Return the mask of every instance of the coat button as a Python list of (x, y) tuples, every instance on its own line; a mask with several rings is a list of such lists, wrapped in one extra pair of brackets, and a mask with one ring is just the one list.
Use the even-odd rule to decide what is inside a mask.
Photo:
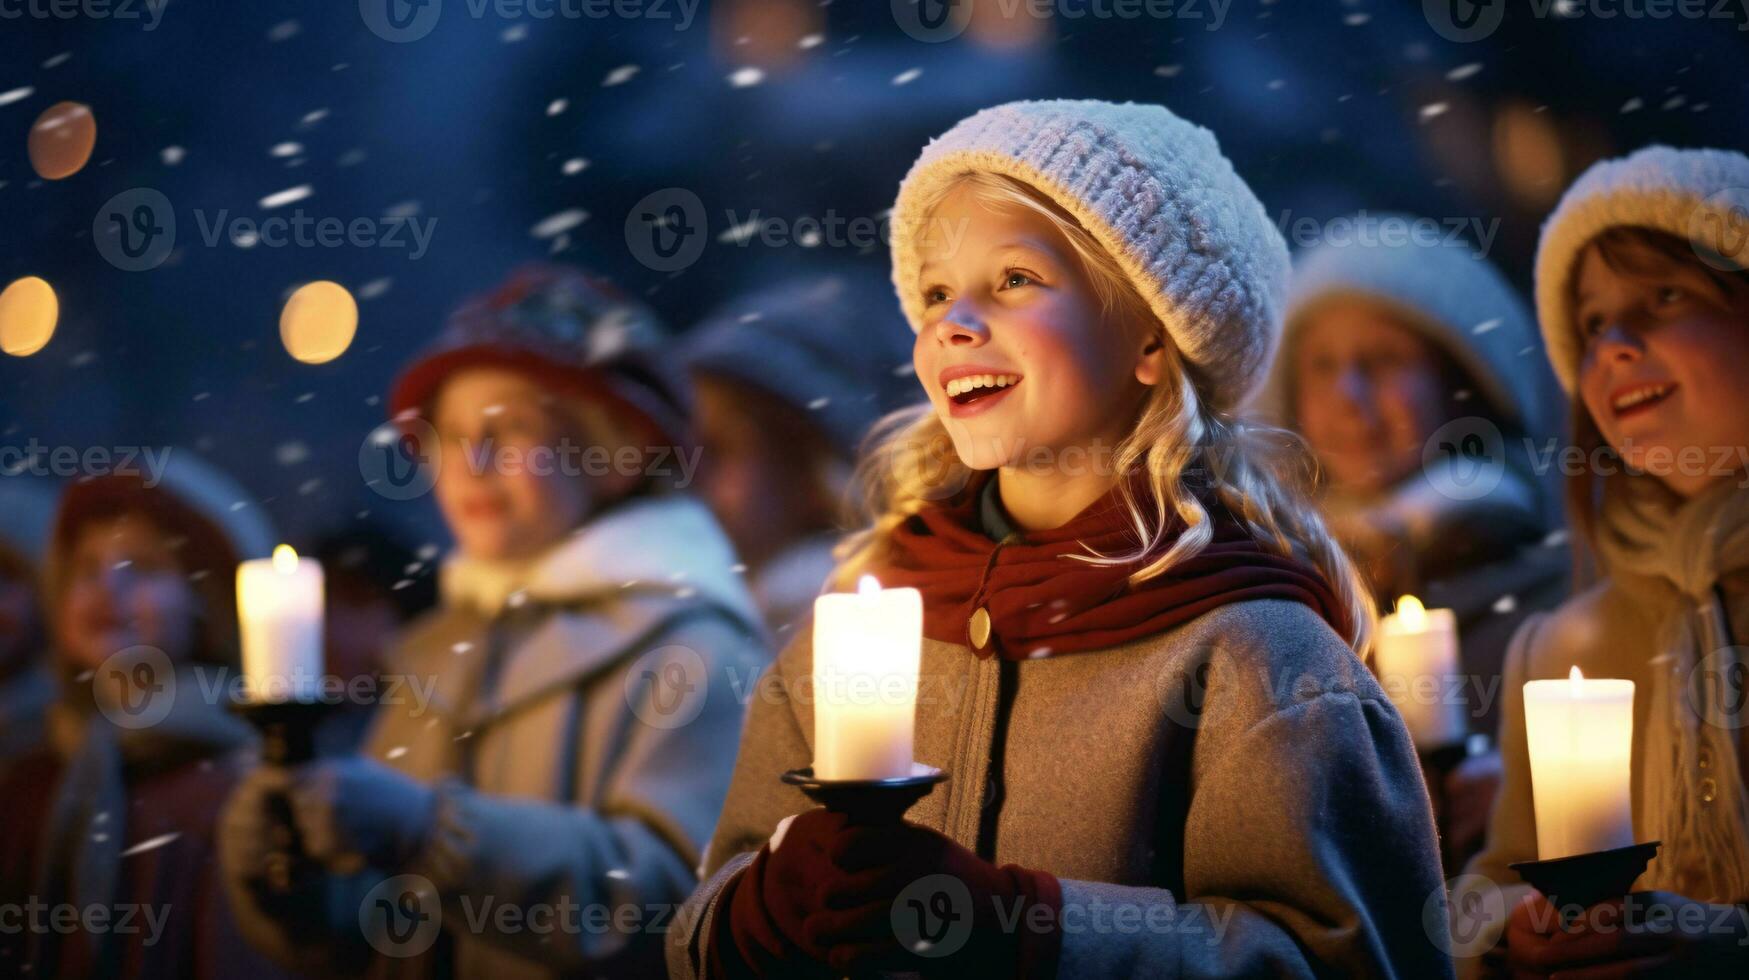
[(1711, 767), (1711, 754), (1709, 749), (1703, 746), (1699, 749), (1698, 756), (1698, 767), (1703, 770)]
[(1701, 798), (1703, 803), (1710, 804), (1716, 799), (1717, 793), (1717, 788), (1715, 780), (1711, 777), (1705, 777), (1700, 782), (1699, 789)]
[(986, 607), (979, 607), (970, 618), (968, 626), (970, 638), (975, 649), (982, 649), (987, 645), (991, 631), (991, 619)]

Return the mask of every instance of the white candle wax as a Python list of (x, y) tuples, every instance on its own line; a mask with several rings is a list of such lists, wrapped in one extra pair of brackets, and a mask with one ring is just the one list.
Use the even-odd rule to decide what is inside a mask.
[(1539, 860), (1547, 860), (1634, 844), (1630, 785), (1634, 682), (1620, 679), (1584, 679), (1575, 665), (1567, 679), (1533, 680), (1524, 684), (1523, 693)]
[(1459, 681), (1458, 636), (1453, 609), (1427, 609), (1413, 596), (1400, 597), (1396, 613), (1382, 617), (1374, 649), (1374, 664), (1382, 685), (1401, 715), (1416, 747), (1425, 750), (1462, 742), (1467, 734), (1466, 706)]
[(245, 561), (238, 567), (236, 581), (245, 691), (255, 701), (314, 700), (318, 695), (323, 669), (323, 574), (319, 562), (299, 558), (289, 546), (279, 545), (272, 558)]
[(827, 594), (816, 599), (813, 632), (814, 727), (815, 735), (813, 768), (816, 778), (837, 780), (896, 778), (912, 773), (915, 705), (921, 652), (922, 600), (916, 588), (881, 589), (872, 577), (864, 577), (858, 592)]

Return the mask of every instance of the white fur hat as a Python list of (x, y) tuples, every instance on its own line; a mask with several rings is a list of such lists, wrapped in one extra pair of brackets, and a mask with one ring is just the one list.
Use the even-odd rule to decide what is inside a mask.
[(1074, 217), (1114, 257), (1196, 373), (1202, 398), (1216, 410), (1229, 411), (1242, 404), (1263, 380), (1278, 341), (1289, 268), (1287, 246), (1257, 198), (1223, 155), (1212, 133), (1156, 105), (1079, 100), (1014, 102), (979, 111), (928, 144), (903, 180), (892, 215), (893, 280), (912, 330), (921, 329), (923, 304), (917, 279), (922, 262), (920, 240), (928, 221), (923, 206), (960, 174), (979, 171), (1008, 176), (1036, 188)]
[(1570, 280), (1579, 254), (1600, 233), (1611, 227), (1630, 226), (1662, 231), (1695, 243), (1698, 257), (1721, 267), (1749, 265), (1749, 157), (1728, 150), (1680, 149), (1659, 145), (1647, 147), (1627, 156), (1594, 164), (1569, 188), (1542, 228), (1535, 268), (1537, 310), (1546, 346), (1555, 373), (1569, 393), (1574, 389), (1582, 347), (1568, 302)]

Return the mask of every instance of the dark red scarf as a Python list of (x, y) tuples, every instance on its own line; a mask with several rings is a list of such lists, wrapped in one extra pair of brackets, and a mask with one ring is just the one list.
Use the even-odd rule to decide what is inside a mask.
[[(989, 475), (981, 474), (953, 498), (931, 505), (901, 524), (892, 535), (887, 559), (873, 570), (884, 587), (918, 587), (924, 600), (924, 632), (929, 638), (968, 646), (983, 658), (995, 653), (1012, 660), (1106, 648), (1156, 634), (1225, 604), (1258, 599), (1286, 599), (1307, 604), (1346, 639), (1349, 628), (1346, 612), (1320, 571), (1307, 561), (1266, 551), (1219, 502), (1208, 505), (1214, 528), (1213, 541), (1198, 554), (1135, 588), (1126, 579), (1138, 565), (1095, 565), (1069, 558), (1087, 545), (1104, 554), (1129, 552), (1139, 544), (1116, 488), (1060, 528), (1014, 536), (1006, 543), (995, 542), (980, 529), (979, 494)], [(972, 642), (971, 619), (980, 607), (989, 613), (990, 639), (982, 650)], [(1132, 482), (1145, 506), (1149, 499), (1145, 479)], [(1167, 535), (1167, 545), (1185, 526), (1169, 515), (1176, 525)]]

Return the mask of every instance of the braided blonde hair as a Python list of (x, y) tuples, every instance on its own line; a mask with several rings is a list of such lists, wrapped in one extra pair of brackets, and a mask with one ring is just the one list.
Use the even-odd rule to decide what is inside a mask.
[[(1140, 501), (1127, 480), (1116, 482), (1140, 545), (1130, 553), (1074, 555), (1076, 559), (1102, 565), (1141, 564), (1128, 578), (1135, 585), (1157, 577), (1209, 546), (1214, 528), (1198, 492), (1210, 494), (1227, 508), (1262, 546), (1281, 555), (1301, 554), (1319, 569), (1347, 614), (1351, 630), (1343, 639), (1363, 658), (1368, 652), (1377, 614), (1360, 574), (1328, 530), (1307, 492), (1313, 475), (1311, 458), (1300, 439), (1285, 430), (1214, 411), (1200, 398), (1193, 373), (1113, 257), (1073, 218), (1027, 184), (1002, 175), (971, 171), (946, 184), (923, 208), (929, 214), (952, 192), (964, 186), (989, 208), (1026, 210), (1045, 216), (1064, 237), (1081, 262), (1107, 310), (1121, 322), (1146, 326), (1164, 343), (1163, 379), (1152, 387), (1132, 429), (1114, 450), (1114, 473), (1145, 469), (1153, 500)], [(858, 506), (867, 525), (840, 543), (834, 586), (849, 589), (865, 570), (881, 562), (896, 527), (931, 503), (950, 496), (966, 485), (973, 472), (959, 460), (946, 428), (929, 403), (887, 415), (870, 433), (858, 472)], [(1188, 528), (1173, 538), (1169, 511)]]

